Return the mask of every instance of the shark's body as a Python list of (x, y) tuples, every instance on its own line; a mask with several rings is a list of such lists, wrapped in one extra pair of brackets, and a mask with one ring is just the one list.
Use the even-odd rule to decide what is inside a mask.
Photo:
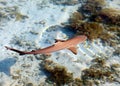
[(29, 52), (25, 51), (21, 51), (16, 49), (5, 46), (7, 49), (14, 51), (20, 54), (20, 55), (29, 54), (46, 54), (60, 50), (65, 49), (66, 49), (66, 48), (70, 50), (75, 54), (77, 54), (77, 52), (75, 46), (80, 43), (84, 42), (87, 38), (86, 36), (82, 35), (81, 36), (77, 36), (73, 38), (63, 41), (59, 41), (61, 40), (57, 41), (54, 45), (41, 49), (35, 50), (33, 50)]

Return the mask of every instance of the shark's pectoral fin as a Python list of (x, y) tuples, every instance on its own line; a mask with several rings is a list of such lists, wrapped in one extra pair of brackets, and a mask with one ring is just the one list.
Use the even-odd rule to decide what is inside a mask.
[(35, 52), (37, 50), (33, 50), (30, 52)]
[(50, 56), (51, 56), (51, 53), (46, 53), (43, 55)]
[(75, 47), (69, 47), (71, 48), (67, 48), (74, 53), (76, 56), (77, 52), (77, 48)]

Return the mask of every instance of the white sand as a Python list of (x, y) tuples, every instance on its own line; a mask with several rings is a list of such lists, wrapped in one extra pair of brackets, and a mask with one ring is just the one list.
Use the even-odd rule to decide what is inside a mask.
[[(0, 86), (23, 86), (28, 83), (33, 83), (34, 86), (38, 86), (40, 84), (44, 83), (44, 82), (46, 78), (46, 74), (41, 70), (40, 69), (39, 63), (43, 62), (41, 61), (43, 60), (37, 60), (34, 55), (29, 55), (21, 56), (14, 52), (5, 49), (4, 46), (10, 46), (18, 49), (25, 50), (29, 50), (41, 48), (49, 46), (53, 44), (54, 44), (55, 40), (54, 41), (55, 38), (60, 39), (68, 39), (68, 36), (72, 36), (74, 34), (72, 31), (68, 31), (68, 29), (63, 29), (61, 23), (66, 22), (67, 22), (71, 14), (76, 11), (79, 6), (81, 6), (81, 4), (71, 5), (56, 5), (52, 3), (49, 2), (49, 0), (0, 0), (0, 8), (1, 12), (5, 13), (6, 17), (4, 18), (0, 18), (0, 70)], [(89, 43), (87, 40), (85, 43), (77, 45), (79, 53), (75, 56), (71, 51), (67, 50), (67, 49), (52, 53), (52, 55), (49, 59), (54, 61), (55, 62), (65, 66), (69, 71), (73, 72), (74, 76), (74, 77), (78, 77), (81, 75), (81, 71), (84, 69), (89, 67), (91, 63), (91, 61), (94, 57), (92, 56), (96, 55), (99, 56), (98, 52), (103, 54), (101, 55), (107, 55), (111, 56), (111, 55), (114, 50), (110, 47), (103, 47), (101, 44)], [(29, 18), (22, 19), (17, 21), (15, 15), (11, 13), (13, 12), (11, 10), (15, 8), (14, 7), (14, 6), (18, 7), (18, 12), (22, 14), (27, 16)], [(108, 62), (108, 64), (119, 62), (120, 62), (120, 58), (118, 57), (114, 58), (111, 57)], [(118, 7), (119, 10), (120, 6), (114, 1), (114, 3), (110, 2), (110, 0), (108, 0), (109, 4), (108, 6), (113, 6)], [(11, 8), (10, 9), (9, 11), (4, 12), (7, 7)], [(45, 58), (41, 56), (43, 55), (37, 55), (37, 57), (41, 58)], [(113, 85), (107, 83), (103, 86)], [(114, 59), (114, 62), (110, 61)], [(115, 0), (118, 1), (120, 0)], [(99, 43), (99, 39), (98, 42)]]

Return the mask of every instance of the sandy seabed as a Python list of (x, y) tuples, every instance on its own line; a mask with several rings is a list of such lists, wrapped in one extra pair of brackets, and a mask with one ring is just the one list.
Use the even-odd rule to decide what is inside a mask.
[[(51, 45), (55, 43), (55, 39), (63, 39), (65, 40), (70, 38), (74, 35), (74, 31), (70, 30), (68, 29), (70, 28), (66, 28), (60, 23), (65, 23), (69, 21), (70, 16), (73, 13), (77, 11), (78, 7), (80, 7), (86, 0), (54, 0), (0, 0), (0, 86), (50, 86), (48, 82), (46, 82), (47, 75), (45, 71), (43, 70), (43, 66), (41, 66), (41, 63), (43, 63), (45, 59), (52, 61), (55, 63), (59, 64), (67, 68), (68, 71), (73, 73), (74, 78), (77, 78), (81, 76), (81, 72), (85, 69), (90, 67), (92, 63), (91, 61), (97, 57), (109, 57), (107, 61), (106, 60), (106, 65), (110, 66), (111, 64), (115, 64), (120, 63), (120, 57), (118, 56), (113, 56), (114, 49), (112, 47), (108, 46), (103, 46), (99, 39), (94, 41), (92, 43), (87, 40), (83, 43), (77, 45), (78, 49), (78, 53), (79, 54), (75, 55), (70, 51), (66, 49), (55, 52), (53, 52), (51, 56), (47, 57), (43, 55), (27, 55), (21, 56), (14, 52), (8, 50), (3, 46), (8, 46), (13, 47), (17, 49), (29, 51), (36, 49), (43, 48)], [(107, 5), (106, 6), (111, 8), (120, 9), (120, 4), (119, 0), (106, 0)], [(108, 83), (110, 82), (105, 82), (99, 85), (104, 86), (119, 86), (120, 84), (120, 77), (118, 77), (116, 82)], [(120, 67), (118, 70), (120, 71)], [(65, 3), (70, 2), (67, 4)]]

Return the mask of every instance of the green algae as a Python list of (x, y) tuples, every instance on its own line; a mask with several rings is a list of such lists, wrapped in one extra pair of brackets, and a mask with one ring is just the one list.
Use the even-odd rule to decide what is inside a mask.
[(98, 24), (100, 23), (92, 22), (86, 22), (82, 24), (81, 23), (81, 27), (80, 25), (79, 28), (77, 30), (77, 35), (79, 35), (83, 34), (87, 36), (88, 38), (88, 39), (92, 40), (93, 39), (99, 38), (102, 33), (103, 33), (103, 29), (102, 25)]
[(112, 37), (106, 30), (106, 28), (103, 24), (96, 22), (92, 22), (84, 21), (84, 17), (83, 17), (82, 13), (76, 12), (74, 13), (73, 14), (70, 19), (70, 23), (69, 21), (70, 25), (69, 26), (76, 31), (76, 35), (86, 35), (87, 36), (89, 40), (93, 40), (99, 38), (104, 39), (102, 40), (107, 40)]
[(101, 10), (92, 16), (91, 17), (92, 21), (94, 21), (108, 24), (112, 25), (116, 25), (120, 26), (120, 13), (119, 15), (120, 11), (115, 9), (109, 8), (105, 8)]
[[(85, 5), (89, 5), (90, 3), (90, 7), (92, 2), (92, 5), (96, 3), (101, 7), (101, 9), (100, 8), (98, 12), (98, 9), (93, 9), (97, 11), (90, 11), (90, 13), (93, 13), (91, 14), (90, 15), (88, 10), (90, 9), (83, 10), (79, 10), (78, 8), (78, 12), (72, 13), (74, 14), (70, 17), (69, 22), (69, 27), (70, 27), (74, 30), (76, 31), (76, 35), (85, 35), (87, 36), (89, 40), (100, 39), (101, 39), (102, 42), (110, 46), (117, 46), (120, 42), (119, 43), (120, 37), (120, 29), (119, 25), (120, 19), (120, 11), (108, 8), (104, 8), (101, 6), (104, 6), (105, 5), (104, 0), (98, 1), (100, 0), (97, 0), (93, 1), (89, 0), (86, 2), (90, 2), (85, 4), (81, 7), (81, 9), (85, 9), (84, 8)], [(89, 16), (86, 17), (86, 11), (87, 11)]]
[(82, 71), (82, 73), (81, 77), (83, 81), (87, 81), (92, 80), (93, 83), (97, 85), (101, 83), (107, 82), (111, 82), (112, 84), (113, 80), (114, 82), (117, 77), (119, 78), (118, 74), (119, 72), (120, 71), (114, 69), (119, 67), (120, 68), (120, 66), (119, 66), (120, 64), (111, 64), (113, 65), (107, 66), (106, 63), (106, 59), (100, 58), (95, 58), (97, 59), (93, 59), (93, 61), (91, 62), (93, 62), (91, 66), (88, 68)]
[[(94, 65), (95, 63), (96, 68), (97, 66), (98, 65), (102, 67), (104, 66), (106, 61), (105, 62), (105, 58), (96, 58), (91, 61)], [(92, 66), (91, 65), (91, 67), (92, 67)]]
[(113, 26), (108, 26), (98, 22), (87, 22), (86, 20), (86, 23), (83, 19), (82, 14), (77, 13), (77, 15), (75, 12), (75, 15), (74, 13), (72, 17), (71, 15), (70, 22), (70, 27), (76, 31), (76, 35), (86, 35), (90, 41), (91, 40), (98, 39), (99, 38), (103, 40), (104, 41), (109, 42), (110, 40), (109, 39), (115, 38), (115, 35), (113, 35), (110, 33), (108, 32), (118, 32), (119, 30), (120, 29), (114, 26), (114, 28), (111, 27)]
[(95, 1), (91, 0), (86, 0), (88, 1), (84, 4), (83, 5), (79, 10), (80, 12), (81, 10), (84, 15), (84, 16), (88, 17), (84, 14), (90, 14), (91, 15), (99, 11), (104, 7), (106, 3), (105, 4), (105, 0), (93, 0)]
[(3, 21), (1, 20), (5, 19), (9, 20), (11, 18), (16, 20), (14, 21), (20, 21), (25, 19), (29, 17), (28, 16), (21, 13), (18, 7), (17, 6), (14, 6), (10, 7), (1, 7), (0, 10), (0, 20)]
[(75, 78), (73, 82), (72, 81), (72, 85), (77, 86), (83, 86), (83, 81), (79, 78)]
[(50, 2), (57, 5), (74, 5), (79, 3), (79, 1), (77, 0), (51, 0)]
[(45, 70), (47, 70), (50, 74), (51, 72), (51, 77), (50, 75), (49, 80), (54, 82), (58, 85), (56, 86), (59, 86), (70, 83), (73, 79), (73, 74), (67, 71), (67, 69), (63, 66), (56, 64), (51, 61), (47, 61), (47, 62), (44, 66)]
[(118, 47), (113, 53), (113, 55), (120, 56), (120, 49)]
[[(96, 79), (104, 79), (104, 77), (110, 77), (112, 73), (108, 68), (102, 68), (104, 69), (99, 68), (95, 68), (91, 67), (93, 68), (85, 69), (83, 72), (82, 78), (83, 80)], [(98, 67), (98, 66), (97, 65), (97, 67)]]
[(112, 64), (111, 67), (114, 71), (114, 68), (120, 68), (120, 64), (116, 63), (117, 64)]
[(51, 84), (52, 86), (54, 83), (54, 86), (59, 86), (67, 84), (67, 85), (78, 86), (92, 86), (101, 84), (105, 82), (111, 82), (109, 83), (115, 82), (119, 82), (119, 81), (115, 79), (118, 78), (119, 78), (120, 74), (119, 76), (120, 71), (117, 69), (120, 68), (120, 64), (112, 64), (108, 66), (107, 64), (106, 66), (106, 62), (108, 58), (109, 57), (97, 57), (90, 62), (92, 63), (90, 67), (85, 69), (81, 72), (81, 77), (75, 78), (73, 78), (73, 73), (68, 72), (68, 71), (65, 67), (53, 62), (54, 61), (49, 60), (45, 60), (44, 67), (45, 70), (50, 73), (50, 75), (47, 79), (47, 83)]
[(71, 16), (69, 20), (70, 24), (70, 25), (72, 28), (76, 28), (77, 30), (78, 26), (80, 26), (82, 23), (83, 19), (83, 15), (79, 12), (74, 12)]
[(16, 21), (20, 21), (29, 17), (18, 12), (17, 12), (13, 14), (16, 16), (15, 22)]
[(35, 86), (31, 83), (27, 83), (26, 86)]

